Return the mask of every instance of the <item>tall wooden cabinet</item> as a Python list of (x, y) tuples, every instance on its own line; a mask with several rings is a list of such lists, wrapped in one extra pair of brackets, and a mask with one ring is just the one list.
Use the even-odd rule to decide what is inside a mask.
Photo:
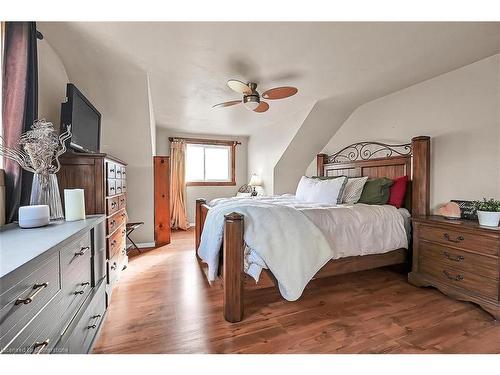
[(153, 160), (154, 174), (154, 232), (155, 246), (162, 246), (170, 243), (171, 238), (170, 217), (170, 157), (166, 156), (154, 156)]
[(126, 163), (108, 154), (100, 153), (78, 153), (68, 152), (60, 159), (61, 167), (58, 173), (59, 187), (64, 206), (64, 189), (83, 188), (85, 193), (85, 207), (87, 215), (96, 214), (106, 214), (106, 256), (107, 284), (106, 288), (108, 301), (111, 296), (112, 287), (118, 280), (121, 272), (127, 267), (128, 259), (126, 252), (126, 229), (127, 215), (126, 208), (127, 202)]

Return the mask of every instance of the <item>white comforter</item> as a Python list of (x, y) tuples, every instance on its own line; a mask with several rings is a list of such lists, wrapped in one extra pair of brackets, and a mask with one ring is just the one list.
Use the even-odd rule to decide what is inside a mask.
[(248, 198), (227, 198), (213, 200), (205, 222), (198, 254), (208, 265), (209, 270), (208, 275), (210, 281), (216, 278), (225, 214), (235, 211), (244, 215), (245, 230), (244, 237), (246, 246), (245, 255), (245, 272), (258, 280), (262, 268), (269, 268), (278, 281), (281, 294), (286, 300), (295, 300), (300, 297), (306, 285), (328, 260), (351, 256), (382, 253), (409, 246), (402, 213), (392, 206), (373, 206), (364, 204), (331, 206), (298, 202), (292, 194), (283, 196)]

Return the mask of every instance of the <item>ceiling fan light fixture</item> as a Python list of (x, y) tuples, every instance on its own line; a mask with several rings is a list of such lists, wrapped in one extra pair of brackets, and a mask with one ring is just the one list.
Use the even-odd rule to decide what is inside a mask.
[(253, 111), (259, 106), (260, 102), (259, 96), (255, 94), (250, 94), (252, 95), (245, 95), (243, 98), (243, 102), (245, 107), (249, 110)]

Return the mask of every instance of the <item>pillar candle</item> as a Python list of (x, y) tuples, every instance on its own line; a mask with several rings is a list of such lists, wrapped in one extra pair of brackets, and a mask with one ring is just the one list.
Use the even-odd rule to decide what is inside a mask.
[(84, 189), (64, 189), (65, 213), (65, 217), (66, 221), (72, 221), (81, 220), (86, 218), (85, 212)]

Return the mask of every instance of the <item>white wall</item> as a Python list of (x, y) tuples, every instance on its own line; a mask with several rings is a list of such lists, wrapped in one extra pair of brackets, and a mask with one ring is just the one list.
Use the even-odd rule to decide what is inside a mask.
[(64, 100), (66, 96), (66, 85), (69, 81), (68, 75), (64, 66), (61, 60), (46, 39), (41, 39), (37, 43), (38, 53), (38, 119), (44, 118), (53, 123), (55, 128), (59, 130), (60, 122), (60, 112), (61, 104)]
[(359, 97), (355, 99), (343, 98), (336, 98), (335, 97), (318, 101), (314, 106), (300, 127), (274, 168), (274, 194), (295, 193), (297, 185), (309, 163), (310, 157), (327, 144), (328, 140), (335, 134), (355, 108), (360, 104)]
[(236, 171), (236, 186), (188, 186), (186, 191), (188, 222), (195, 223), (195, 202), (197, 198), (204, 198), (210, 201), (211, 199), (234, 196), (241, 185), (248, 183), (249, 179), (247, 169), (248, 137), (239, 137), (224, 135), (217, 135), (195, 134), (181, 133), (160, 127), (156, 127), (156, 154), (162, 156), (166, 156), (170, 155), (170, 146), (169, 137), (185, 137), (211, 139), (235, 140), (242, 143), (236, 147), (236, 161), (235, 165)]
[(274, 193), (274, 169), (287, 147), (310, 112), (313, 105), (307, 106), (296, 112), (292, 113), (280, 122), (268, 124), (257, 131), (250, 136), (248, 146), (248, 169), (249, 175), (255, 173), (262, 177), (264, 193), (270, 195)]
[[(484, 196), (500, 198), (500, 55), (496, 55), (459, 69), (447, 73), (362, 105), (349, 118), (328, 143), (323, 152), (330, 154), (354, 142), (366, 140), (378, 140), (388, 142), (408, 142), (413, 136), (428, 135), (432, 137), (431, 158), (431, 208), (435, 209), (439, 205), (452, 199), (462, 199), (473, 200)], [(316, 175), (315, 160), (312, 160), (306, 174)]]
[[(39, 73), (41, 88), (39, 95), (40, 104), (39, 116), (49, 113), (46, 117), (58, 124), (61, 99), (60, 96), (64, 97), (67, 79), (76, 85), (102, 114), (101, 133), (101, 151), (112, 155), (127, 163), (127, 210), (130, 221), (143, 221), (144, 225), (134, 231), (134, 240), (138, 243), (149, 243), (154, 241), (153, 192), (153, 173), (152, 160), (154, 149), (154, 129), (151, 125), (150, 117), (153, 112), (149, 95), (148, 74), (123, 59), (112, 60), (108, 58), (105, 63), (98, 59), (85, 60), (91, 56), (102, 56), (106, 49), (97, 51), (89, 38), (72, 39), (66, 37), (63, 42), (73, 46), (76, 42), (80, 51), (88, 51), (88, 55), (69, 53), (60, 54), (58, 49), (47, 49), (49, 41), (45, 34), (44, 45), (40, 44)], [(64, 69), (67, 73), (67, 78), (61, 73)], [(49, 114), (56, 111), (58, 116)], [(57, 122), (51, 118), (56, 117)]]

